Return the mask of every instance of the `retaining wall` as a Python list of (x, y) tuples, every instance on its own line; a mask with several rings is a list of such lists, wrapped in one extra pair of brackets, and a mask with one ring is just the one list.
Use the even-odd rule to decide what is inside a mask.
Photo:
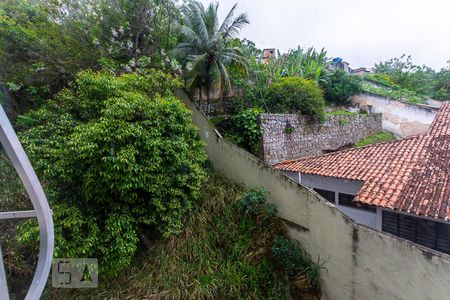
[(270, 164), (274, 164), (283, 161), (311, 155), (317, 155), (322, 154), (324, 150), (336, 150), (343, 147), (352, 145), (361, 139), (370, 135), (380, 132), (382, 129), (382, 118), (381, 114), (340, 115), (330, 115), (326, 117), (326, 121), (322, 123), (313, 122), (305, 116), (292, 114), (261, 114), (260, 119), (264, 132), (262, 141), (261, 154), (264, 161)]
[(383, 114), (382, 115), (382, 126), (384, 130), (388, 131), (401, 138), (425, 133), (428, 129), (439, 109), (440, 108), (422, 105), (414, 105), (393, 100), (373, 94), (366, 93), (358, 95), (352, 97), (352, 104), (358, 104), (362, 107), (372, 106), (372, 112)]
[(263, 186), (269, 193), (269, 200), (277, 205), (280, 217), (286, 220), (291, 237), (299, 240), (314, 259), (320, 259), (326, 269), (321, 272), (321, 285), (324, 299), (448, 299), (450, 282), (450, 256), (426, 248), (408, 241), (356, 224), (313, 191), (293, 181), (246, 151), (223, 139), (204, 116), (187, 97), (182, 91), (177, 94), (192, 112), (193, 121), (199, 127), (201, 136), (207, 143), (206, 151), (213, 167), (219, 173), (233, 181), (250, 186)]

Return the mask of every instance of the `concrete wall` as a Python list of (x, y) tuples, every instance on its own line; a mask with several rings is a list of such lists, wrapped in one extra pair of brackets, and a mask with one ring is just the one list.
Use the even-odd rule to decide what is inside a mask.
[(314, 192), (283, 175), (278, 171), (266, 165), (262, 161), (229, 142), (222, 139), (203, 114), (199, 112), (181, 91), (178, 95), (192, 112), (193, 121), (200, 127), (200, 134), (207, 144), (206, 150), (212, 165), (215, 170), (231, 180), (250, 186), (263, 186), (269, 193), (269, 200), (277, 205), (280, 216), (290, 224), (288, 229), (291, 237), (299, 240), (314, 259), (320, 258), (326, 269), (321, 272), (323, 299), (447, 299), (450, 282), (450, 256), (432, 251), (412, 243), (356, 224)]
[(406, 137), (425, 133), (428, 129), (434, 118), (439, 108), (426, 107), (428, 106), (413, 105), (371, 94), (362, 94), (352, 97), (352, 103), (354, 104), (358, 103), (362, 108), (368, 105), (372, 106), (372, 112), (378, 113), (382, 113), (382, 125), (383, 129), (392, 133), (398, 137)]
[(312, 121), (304, 116), (292, 114), (262, 114), (260, 118), (264, 131), (262, 143), (262, 157), (267, 163), (272, 164), (283, 161), (310, 155), (317, 155), (322, 154), (322, 150), (336, 150), (342, 147), (351, 145), (363, 138), (381, 131), (382, 119), (380, 114), (337, 116), (328, 116), (325, 122), (321, 124)]

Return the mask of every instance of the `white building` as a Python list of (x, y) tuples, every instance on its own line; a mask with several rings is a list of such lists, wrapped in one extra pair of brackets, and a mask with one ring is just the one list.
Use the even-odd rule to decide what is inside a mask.
[(377, 230), (389, 233), (446, 253), (450, 252), (450, 103), (443, 104), (427, 133), (397, 141), (382, 143), (316, 156), (287, 161), (274, 165), (276, 169), (282, 170), (287, 176), (308, 187), (312, 188), (324, 198), (357, 222)]

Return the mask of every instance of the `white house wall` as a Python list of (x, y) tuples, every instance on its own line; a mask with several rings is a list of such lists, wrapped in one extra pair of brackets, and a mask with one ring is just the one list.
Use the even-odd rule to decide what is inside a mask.
[(439, 108), (431, 108), (417, 105), (413, 105), (389, 99), (384, 97), (366, 93), (355, 96), (351, 99), (353, 104), (359, 104), (361, 107), (372, 106), (372, 112), (382, 114), (382, 124), (383, 130), (390, 132), (397, 136), (402, 138), (425, 133), (428, 129), (434, 118)]
[[(297, 173), (297, 177), (302, 179), (300, 183), (308, 187), (321, 189), (335, 192), (335, 206), (351, 218), (358, 223), (369, 227), (375, 229), (381, 228), (381, 224), (379, 224), (379, 218), (377, 217), (377, 213), (361, 209), (340, 205), (338, 203), (338, 193), (342, 193), (352, 195), (356, 195), (364, 183), (361, 181), (351, 180), (307, 174), (301, 174)], [(286, 176), (294, 179), (295, 177), (294, 172), (285, 172)]]

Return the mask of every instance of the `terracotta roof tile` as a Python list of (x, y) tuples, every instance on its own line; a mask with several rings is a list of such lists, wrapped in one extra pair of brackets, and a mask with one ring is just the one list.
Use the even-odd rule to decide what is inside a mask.
[(450, 103), (445, 101), (426, 134), (395, 141), (375, 144), (364, 147), (350, 149), (318, 156), (308, 157), (283, 162), (273, 165), (276, 169), (333, 177), (364, 181), (363, 186), (355, 197), (355, 201), (375, 205), (382, 207), (392, 208), (425, 216), (447, 220), (450, 218)]

